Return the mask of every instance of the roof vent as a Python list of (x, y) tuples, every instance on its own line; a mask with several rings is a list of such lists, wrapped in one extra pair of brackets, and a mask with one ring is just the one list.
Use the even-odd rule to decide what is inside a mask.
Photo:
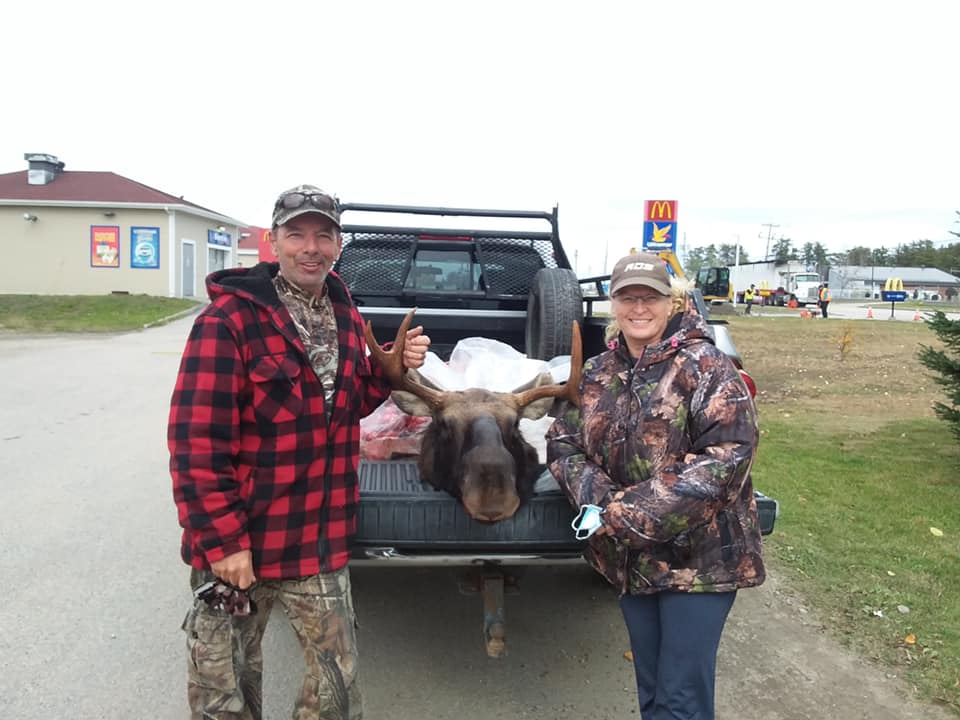
[(28, 184), (33, 185), (45, 185), (51, 183), (63, 170), (65, 166), (63, 162), (59, 161), (57, 157), (48, 154), (36, 153), (26, 153), (23, 158), (28, 161)]

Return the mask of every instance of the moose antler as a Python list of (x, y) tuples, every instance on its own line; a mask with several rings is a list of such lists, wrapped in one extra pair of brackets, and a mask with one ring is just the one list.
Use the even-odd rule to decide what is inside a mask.
[[(387, 378), (394, 389), (409, 392), (424, 401), (434, 410), (442, 409), (451, 393), (434, 389), (418, 382), (407, 373), (403, 366), (402, 356), (408, 328), (416, 311), (415, 307), (406, 316), (399, 327), (394, 343), (389, 351), (383, 349), (376, 341), (370, 320), (366, 324), (364, 334), (372, 355), (383, 369)], [(511, 394), (518, 410), (537, 400), (546, 397), (565, 397), (573, 404), (580, 407), (579, 386), (582, 374), (582, 342), (579, 324), (574, 320), (572, 328), (571, 368), (567, 383), (541, 386), (517, 393)]]
[(579, 325), (575, 320), (572, 325), (571, 354), (571, 365), (568, 379), (565, 384), (558, 384), (536, 387), (513, 395), (516, 406), (519, 410), (534, 401), (546, 397), (564, 397), (578, 408), (580, 404), (579, 387), (582, 374), (582, 341)]
[(374, 335), (371, 322), (367, 321), (364, 333), (366, 341), (372, 355), (383, 369), (385, 374), (391, 385), (396, 390), (407, 391), (423, 400), (434, 410), (439, 410), (444, 406), (448, 393), (431, 388), (417, 382), (407, 374), (406, 370), (403, 366), (403, 351), (405, 344), (406, 334), (416, 310), (414, 307), (406, 316), (399, 328), (394, 342), (390, 350), (384, 350), (377, 342)]

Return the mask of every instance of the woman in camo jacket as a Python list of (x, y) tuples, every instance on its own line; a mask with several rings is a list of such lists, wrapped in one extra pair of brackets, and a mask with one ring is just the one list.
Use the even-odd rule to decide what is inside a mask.
[(599, 507), (599, 527), (589, 539), (585, 554), (589, 562), (619, 591), (621, 608), (630, 635), (642, 720), (685, 717), (707, 720), (713, 718), (716, 656), (722, 630), (738, 589), (762, 584), (764, 578), (759, 523), (750, 474), (759, 435), (753, 400), (732, 361), (714, 345), (708, 326), (678, 280), (671, 281), (664, 261), (654, 254), (639, 252), (618, 260), (611, 277), (613, 322), (608, 330), (609, 350), (585, 362), (580, 405), (558, 418), (547, 434), (549, 467), (575, 508)]

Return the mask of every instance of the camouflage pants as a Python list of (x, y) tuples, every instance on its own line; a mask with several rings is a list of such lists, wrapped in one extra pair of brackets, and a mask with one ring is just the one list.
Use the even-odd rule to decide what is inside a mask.
[[(275, 600), (279, 600), (302, 646), (306, 668), (305, 678), (293, 712), (293, 720), (359, 720), (362, 716), (362, 706), (357, 677), (357, 651), (354, 614), (348, 568), (333, 573), (288, 580), (268, 580), (259, 582), (251, 592), (259, 612), (248, 617), (233, 617), (210, 608), (198, 599), (187, 615), (182, 626), (187, 635), (188, 667), (188, 698), (193, 720), (262, 720), (262, 667), (261, 640)], [(192, 589), (214, 577), (207, 571), (192, 570), (190, 582)]]

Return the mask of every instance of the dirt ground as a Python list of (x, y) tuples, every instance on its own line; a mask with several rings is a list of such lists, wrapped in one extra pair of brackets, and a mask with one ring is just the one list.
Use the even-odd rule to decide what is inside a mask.
[[(816, 718), (831, 720), (957, 720), (951, 710), (925, 702), (915, 696), (912, 688), (892, 671), (872, 664), (847, 650), (824, 629), (815, 611), (804, 604), (799, 591), (774, 570), (762, 587), (740, 593), (721, 646), (718, 668), (718, 720), (733, 720), (737, 718), (762, 718), (766, 720), (806, 720)], [(760, 704), (751, 711), (750, 703)]]

